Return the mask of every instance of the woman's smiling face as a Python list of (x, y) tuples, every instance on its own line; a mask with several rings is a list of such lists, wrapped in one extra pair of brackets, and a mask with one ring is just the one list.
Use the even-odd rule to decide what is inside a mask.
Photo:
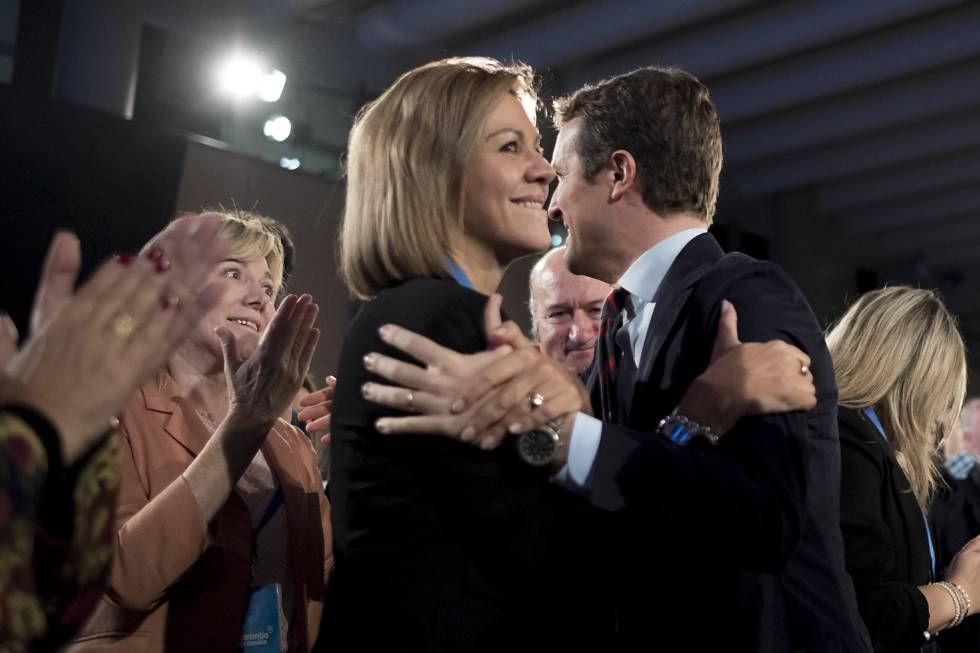
[(467, 166), (464, 190), (464, 226), (466, 234), (484, 248), (491, 250), (500, 264), (505, 266), (518, 257), (546, 249), (550, 242), (547, 215), (544, 207), (550, 182), (554, 179), (554, 170), (541, 153), (538, 132), (525, 107), (513, 93), (504, 93), (488, 117), (478, 144)]
[(214, 271), (214, 279), (223, 285), (224, 291), (219, 301), (204, 317), (196, 329), (193, 337), (198, 347), (204, 346), (221, 360), (220, 342), (214, 332), (217, 327), (225, 327), (235, 335), (240, 354), (244, 357), (250, 356), (257, 348), (259, 341), (275, 312), (273, 299), (276, 292), (267, 262), (263, 257), (246, 261), (228, 259), (218, 264)]

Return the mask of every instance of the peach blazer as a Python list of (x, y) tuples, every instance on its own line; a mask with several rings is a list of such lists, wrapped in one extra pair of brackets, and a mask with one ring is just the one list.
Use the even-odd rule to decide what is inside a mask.
[[(215, 653), (238, 650), (251, 573), (253, 538), (250, 515), (244, 501), (234, 492), (209, 526), (205, 521), (190, 490), (181, 474), (208, 441), (209, 433), (191, 407), (179, 396), (173, 378), (163, 373), (133, 396), (123, 416), (120, 452), (120, 487), (116, 515), (118, 529), (110, 580), (96, 610), (70, 648), (70, 653), (115, 651), (131, 653), (174, 651)], [(326, 585), (333, 563), (329, 505), (323, 493), (313, 448), (302, 432), (279, 419), (261, 448), (284, 491), (294, 591), (294, 612), (291, 618), (289, 651), (310, 651), (319, 629)]]

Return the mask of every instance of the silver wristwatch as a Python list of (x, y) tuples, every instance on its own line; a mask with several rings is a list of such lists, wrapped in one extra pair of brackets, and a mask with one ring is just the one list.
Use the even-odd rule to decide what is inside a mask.
[(690, 446), (694, 444), (716, 446), (719, 440), (718, 436), (712, 433), (710, 427), (695, 422), (681, 415), (671, 414), (661, 420), (657, 425), (658, 432), (671, 441), (681, 446)]
[(516, 443), (517, 451), (521, 459), (526, 463), (533, 466), (542, 467), (551, 463), (556, 457), (561, 447), (560, 430), (562, 421), (558, 419), (535, 428), (518, 436)]

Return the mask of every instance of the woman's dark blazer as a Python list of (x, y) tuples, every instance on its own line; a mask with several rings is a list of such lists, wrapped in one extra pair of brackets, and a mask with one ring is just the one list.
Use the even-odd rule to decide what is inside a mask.
[(333, 519), (337, 568), (332, 580), (322, 639), (324, 651), (396, 651), (507, 650), (552, 646), (557, 651), (562, 637), (574, 636), (591, 616), (578, 617), (592, 592), (582, 574), (586, 554), (575, 554), (588, 532), (583, 522), (563, 513), (585, 507), (574, 496), (549, 484), (546, 471), (526, 466), (507, 445), (491, 453), (441, 436), (382, 435), (373, 428), (377, 417), (393, 414), (362, 399), (360, 386), (367, 381), (384, 382), (363, 370), (363, 356), (373, 350), (405, 359), (378, 339), (378, 328), (387, 323), (400, 324), (458, 352), (471, 353), (485, 350), (482, 313), (487, 297), (450, 281), (422, 277), (385, 290), (363, 306), (350, 325), (342, 351), (332, 419), (330, 494), (334, 507)]
[(899, 466), (891, 448), (864, 414), (857, 410), (839, 407), (839, 425), (842, 461), (841, 522), (845, 548), (846, 569), (854, 579), (860, 611), (871, 635), (875, 651), (894, 653), (919, 651), (928, 622), (928, 606), (924, 596), (916, 587), (930, 583), (930, 557), (923, 517), (906, 476)]

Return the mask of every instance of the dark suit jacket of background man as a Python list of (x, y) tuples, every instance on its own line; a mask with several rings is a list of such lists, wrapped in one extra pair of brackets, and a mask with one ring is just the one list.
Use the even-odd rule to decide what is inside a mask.
[(399, 324), (464, 354), (486, 349), (482, 316), (487, 297), (450, 281), (422, 278), (385, 290), (363, 307), (350, 325), (341, 356), (332, 422), (330, 498), (335, 506), (333, 520), (337, 568), (330, 585), (320, 645), (324, 651), (444, 651), (603, 650), (603, 642), (589, 639), (592, 624), (608, 630), (611, 620), (597, 621), (599, 613), (589, 605), (607, 599), (591, 589), (587, 576), (597, 567), (588, 538), (602, 534), (583, 517), (593, 511), (584, 501), (549, 482), (547, 471), (523, 464), (510, 446), (491, 452), (438, 436), (381, 435), (372, 428), (376, 417), (395, 414), (361, 399), (361, 386), (365, 381), (385, 382), (363, 370), (362, 357), (371, 350), (407, 359), (378, 340), (377, 329), (385, 323)]
[[(634, 386), (621, 388), (617, 425), (605, 424), (591, 476), (593, 505), (617, 513), (617, 532), (610, 558), (618, 566), (618, 621), (622, 648), (669, 651), (870, 651), (870, 646), (858, 613), (852, 584), (845, 572), (839, 520), (840, 458), (836, 418), (837, 395), (830, 358), (822, 334), (804, 296), (781, 268), (737, 253), (725, 255), (711, 235), (703, 234), (690, 241), (671, 266), (654, 299), (656, 303)], [(654, 434), (657, 422), (676, 407), (691, 382), (709, 363), (723, 298), (731, 301), (737, 310), (739, 334), (743, 341), (785, 340), (808, 353), (819, 400), (814, 410), (742, 419), (715, 450), (682, 448)], [(598, 410), (598, 383), (593, 386), (593, 405)]]
[[(944, 474), (945, 487), (941, 486), (939, 494), (933, 504), (930, 516), (933, 521), (934, 533), (939, 545), (938, 569), (943, 569), (949, 565), (956, 554), (971, 539), (980, 535), (980, 464), (976, 464), (966, 479), (957, 479), (948, 474)], [(943, 653), (980, 653), (980, 614), (968, 618), (957, 628), (943, 631), (940, 636), (940, 643)]]

